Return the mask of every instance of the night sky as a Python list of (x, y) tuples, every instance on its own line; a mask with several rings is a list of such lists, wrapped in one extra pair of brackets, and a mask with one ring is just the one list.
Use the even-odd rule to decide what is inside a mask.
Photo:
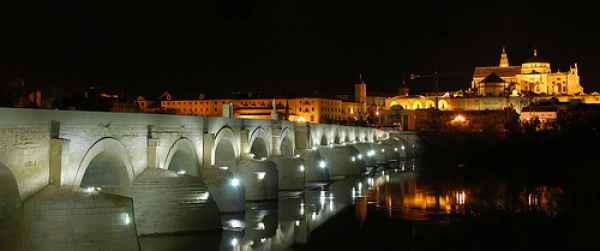
[[(587, 93), (600, 88), (600, 40), (596, 9), (585, 2), (562, 1), (560, 5), (552, 2), (498, 1), (461, 2), (455, 1), (316, 1), (300, 0), (266, 1), (244, 0), (196, 1), (194, 5), (167, 1), (156, 2), (108, 1), (70, 1), (63, 1), (3, 3), (0, 16), (2, 30), (0, 62), (0, 84), (4, 84), (17, 74), (23, 75), (27, 84), (71, 88), (85, 86), (93, 80), (110, 87), (126, 88), (129, 95), (157, 96), (164, 90), (189, 93), (207, 93), (214, 96), (224, 96), (233, 90), (264, 91), (264, 95), (282, 95), (291, 96), (321, 94), (350, 93), (360, 72), (364, 75), (370, 91), (394, 96), (401, 83), (410, 73), (426, 74), (438, 71), (443, 75), (440, 88), (454, 90), (468, 87), (473, 68), (478, 65), (497, 65), (501, 46), (507, 47), (511, 64), (519, 64), (532, 55), (532, 47), (538, 47), (541, 56), (550, 60), (554, 69), (568, 70), (569, 63), (579, 62), (582, 83)], [(433, 90), (432, 80), (409, 80), (410, 86), (415, 92)]]

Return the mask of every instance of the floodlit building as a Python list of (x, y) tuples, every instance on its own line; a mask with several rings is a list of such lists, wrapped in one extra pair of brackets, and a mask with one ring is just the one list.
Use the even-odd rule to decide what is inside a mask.
[(188, 115), (214, 117), (223, 115), (223, 107), (228, 104), (232, 104), (235, 117), (240, 118), (270, 119), (273, 108), (273, 99), (275, 102), (275, 109), (281, 119), (286, 119), (292, 121), (316, 123), (339, 123), (357, 120), (363, 105), (358, 102), (336, 99), (307, 97), (299, 98), (249, 99), (212, 99), (208, 100), (194, 99), (176, 99), (166, 91), (154, 107), (151, 102), (140, 96), (137, 102), (142, 111), (150, 113), (170, 113), (182, 115)]
[(580, 83), (577, 63), (573, 64), (567, 72), (556, 71), (552, 72), (550, 63), (538, 55), (537, 49), (534, 49), (533, 56), (520, 65), (512, 66), (509, 63), (508, 55), (504, 47), (501, 52), (500, 61), (498, 66), (491, 66), (475, 67), (471, 87), (479, 96), (528, 95), (578, 95), (583, 94), (583, 89)]

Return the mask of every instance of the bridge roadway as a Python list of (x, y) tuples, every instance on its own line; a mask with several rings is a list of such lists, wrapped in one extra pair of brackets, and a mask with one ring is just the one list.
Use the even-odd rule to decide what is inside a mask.
[(322, 124), (291, 123), (287, 121), (214, 118), (151, 114), (40, 110), (0, 108), (0, 250), (74, 250), (97, 249), (126, 250), (138, 249), (136, 237), (148, 235), (221, 229), (223, 214), (244, 212), (245, 202), (276, 200), (280, 190), (302, 191), (308, 185), (326, 183), (339, 177), (357, 176), (364, 172), (366, 167), (389, 161), (403, 159), (416, 152), (418, 141), (414, 134), (406, 133), (402, 134), (370, 128)]

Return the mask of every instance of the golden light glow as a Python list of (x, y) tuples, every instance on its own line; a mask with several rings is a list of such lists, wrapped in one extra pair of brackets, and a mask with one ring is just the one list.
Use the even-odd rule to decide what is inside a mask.
[(375, 201), (377, 207), (385, 209), (389, 218), (394, 218), (398, 217), (413, 221), (427, 220), (430, 215), (447, 214), (464, 214), (475, 206), (475, 208), (482, 206), (481, 202), (492, 199), (496, 202), (488, 206), (509, 210), (523, 211), (523, 209), (540, 212), (552, 216), (557, 215), (562, 208), (558, 202), (563, 191), (558, 187), (553, 188), (544, 186), (537, 187), (525, 192), (521, 192), (518, 196), (520, 203), (509, 205), (506, 204), (506, 198), (502, 196), (489, 197), (489, 194), (481, 194), (478, 189), (473, 190), (461, 188), (456, 189), (449, 187), (440, 190), (427, 186), (422, 186), (418, 185), (415, 179), (405, 175), (396, 180), (395, 182), (385, 179), (385, 174), (374, 178), (372, 183), (374, 187), (369, 187), (367, 195), (370, 201)]
[(456, 200), (457, 204), (462, 205), (466, 204), (465, 203), (466, 196), (465, 191), (460, 191), (462, 192), (456, 192)]
[(296, 122), (305, 123), (303, 122), (308, 122), (304, 116), (290, 115), (288, 119), (289, 121)]
[(457, 115), (452, 119), (451, 123), (458, 123), (462, 124), (462, 123), (466, 122), (466, 120), (465, 116), (464, 116), (460, 114), (458, 115)]

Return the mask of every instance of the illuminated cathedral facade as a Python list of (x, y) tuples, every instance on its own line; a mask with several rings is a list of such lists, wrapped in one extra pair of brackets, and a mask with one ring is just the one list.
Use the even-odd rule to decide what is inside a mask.
[(471, 90), (479, 96), (525, 96), (536, 95), (545, 96), (578, 95), (583, 94), (583, 89), (580, 83), (577, 64), (571, 65), (569, 71), (565, 72), (557, 71), (552, 73), (550, 63), (538, 56), (537, 50), (534, 50), (532, 57), (519, 66), (510, 66), (507, 51), (503, 48), (501, 52), (500, 58), (498, 66), (487, 66), (475, 68), (471, 85)]

